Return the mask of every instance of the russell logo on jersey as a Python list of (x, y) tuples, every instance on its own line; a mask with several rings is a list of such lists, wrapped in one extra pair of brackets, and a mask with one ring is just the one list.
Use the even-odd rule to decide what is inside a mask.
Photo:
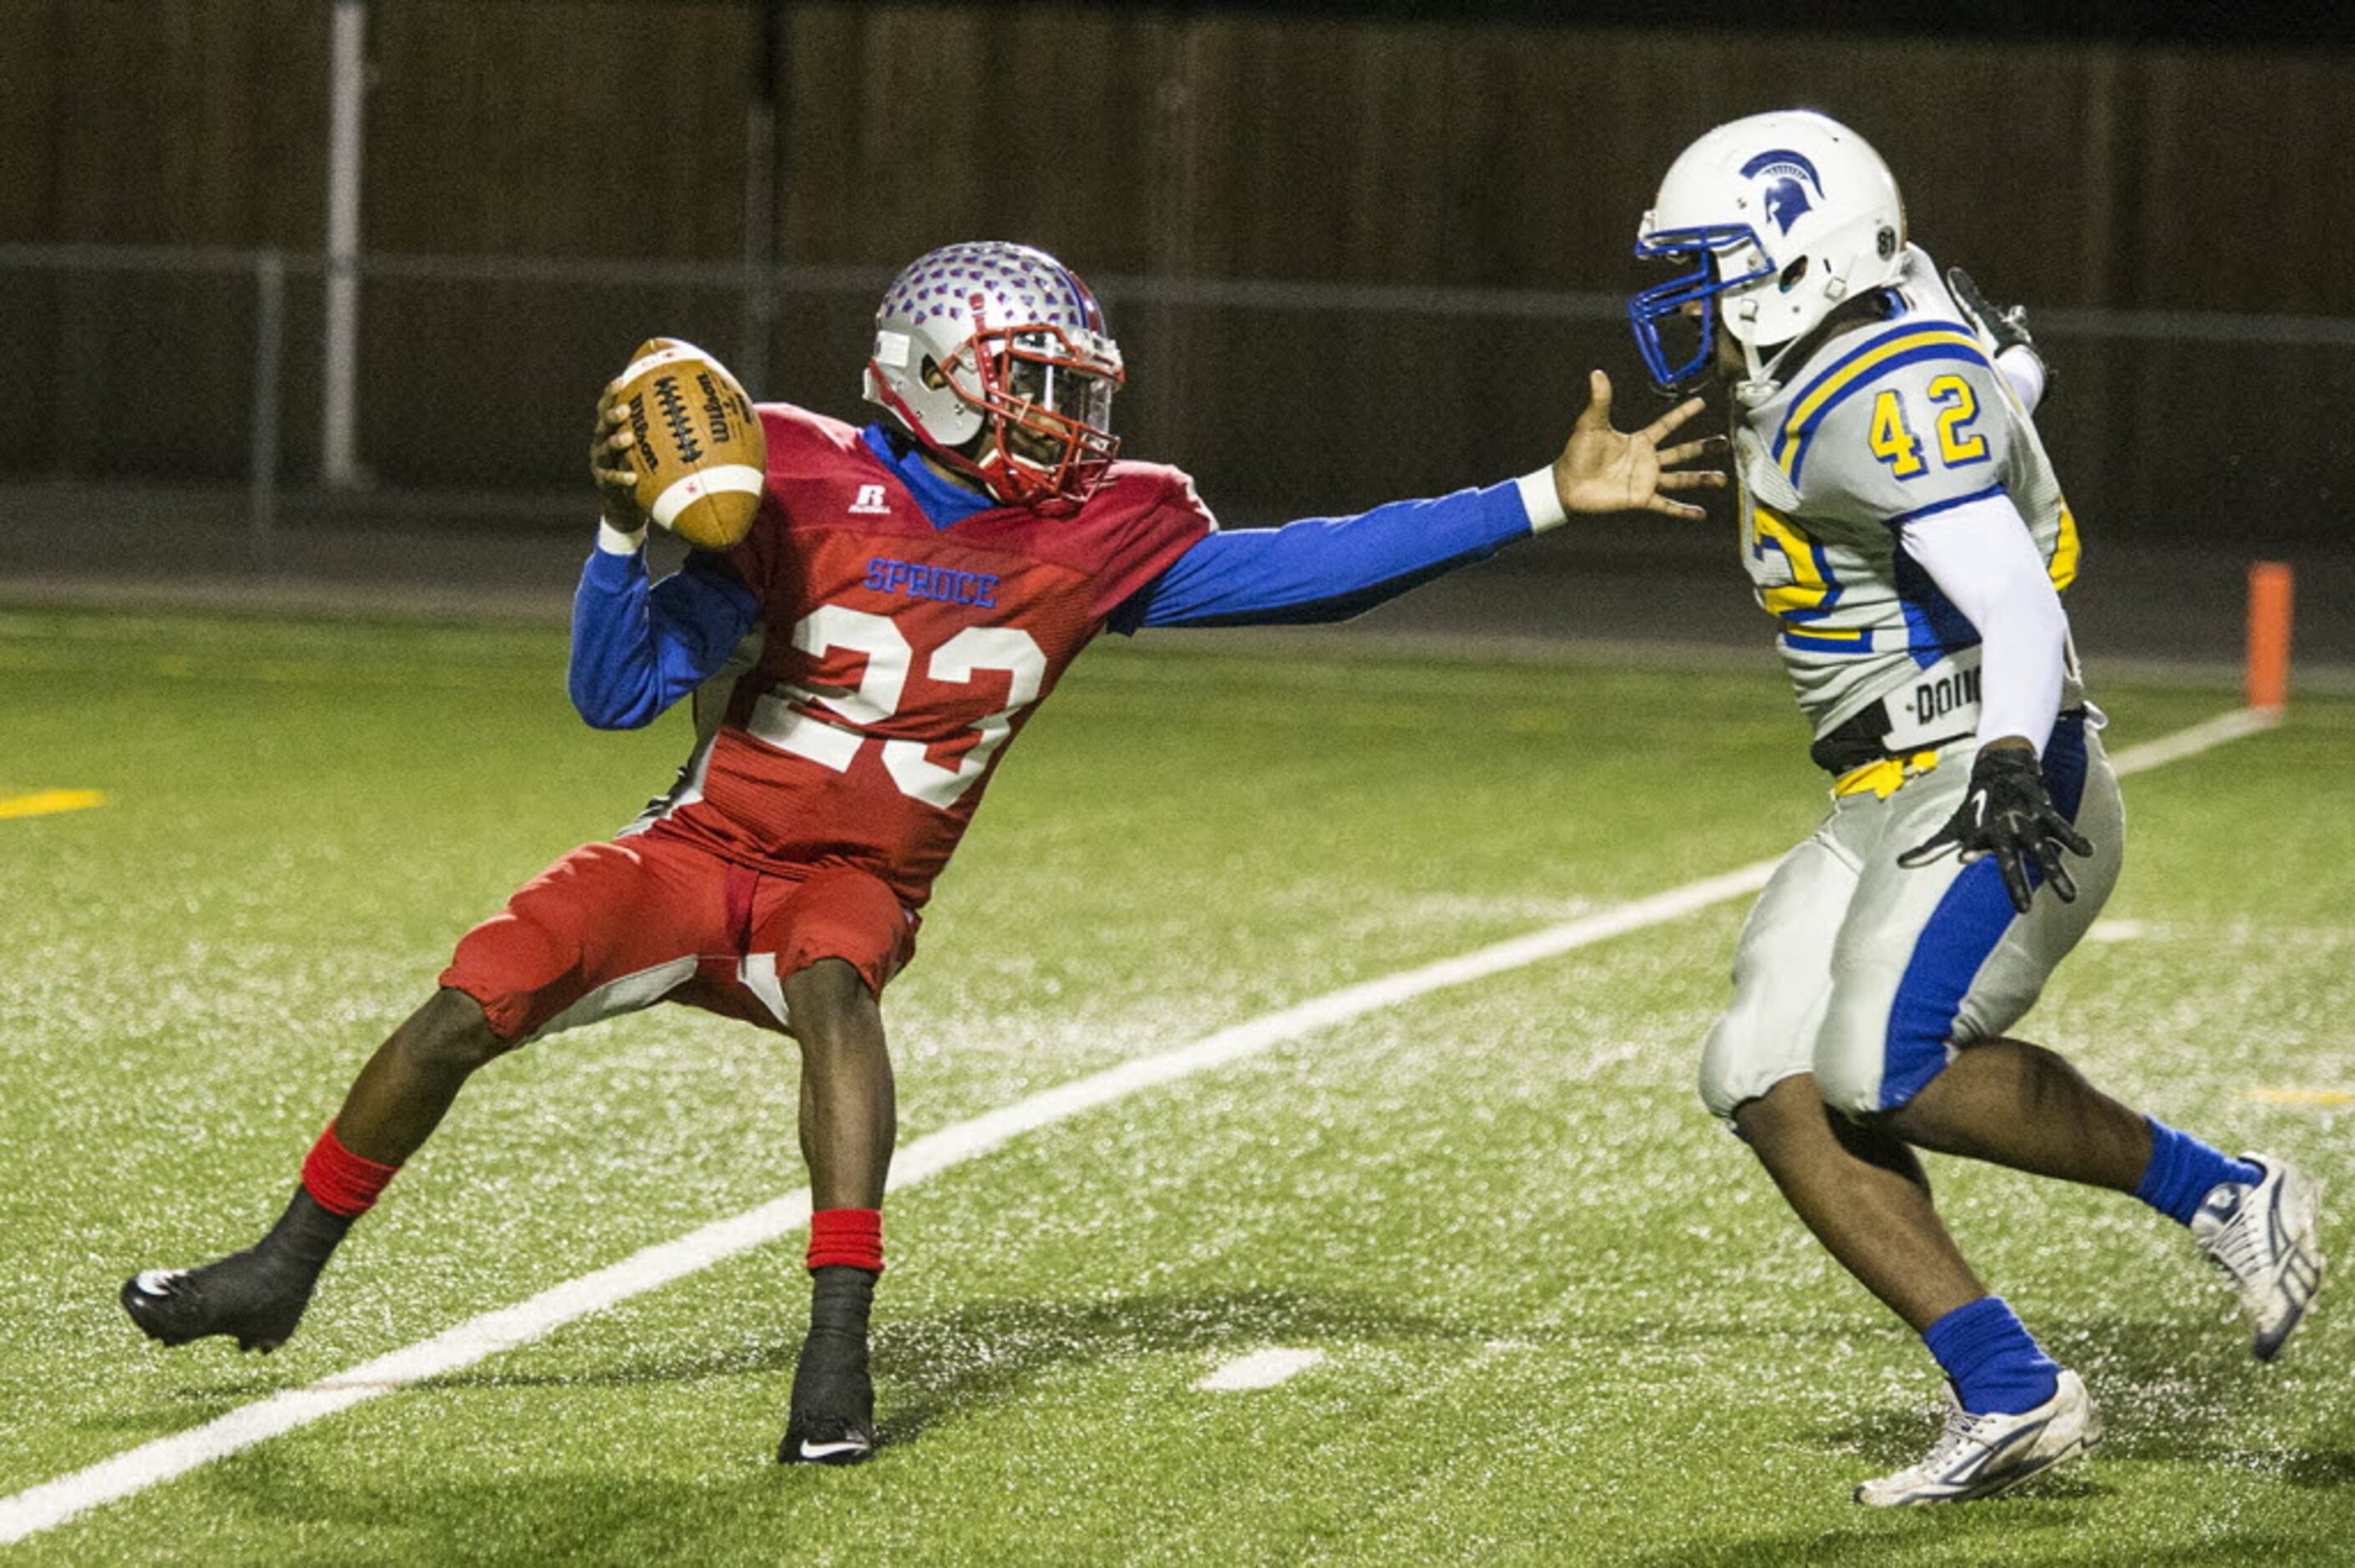
[(889, 515), (891, 510), (887, 499), (885, 486), (879, 483), (863, 483), (858, 486), (856, 496), (847, 509), (849, 514), (862, 515)]

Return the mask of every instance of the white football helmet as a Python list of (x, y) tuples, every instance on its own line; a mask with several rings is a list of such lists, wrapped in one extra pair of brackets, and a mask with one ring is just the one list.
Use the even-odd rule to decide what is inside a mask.
[(1054, 498), (1084, 498), (1116, 454), (1119, 441), (1108, 431), (1113, 394), (1125, 378), (1122, 360), (1093, 293), (1080, 278), (1041, 249), (1004, 242), (968, 242), (935, 249), (908, 266), (890, 285), (877, 313), (874, 349), (864, 376), (864, 397), (885, 408), (937, 460), (972, 480), (1002, 503), (1026, 505)]
[[(1716, 319), (1742, 348), (1753, 388), (1772, 381), (1765, 355), (1807, 334), (1841, 302), (1895, 281), (1903, 270), (1906, 244), (1904, 209), (1895, 180), (1879, 154), (1859, 134), (1817, 111), (1787, 111), (1755, 115), (1718, 126), (1696, 141), (1672, 163), (1640, 228), (1635, 253), (1643, 258), (1692, 259), (1693, 269), (1631, 298), (1629, 312), (1639, 352), (1655, 381), (1666, 390), (1687, 387), (1711, 367)], [(1661, 343), (1660, 327), (1697, 321), (1700, 344), (1688, 356), (1677, 357)]]

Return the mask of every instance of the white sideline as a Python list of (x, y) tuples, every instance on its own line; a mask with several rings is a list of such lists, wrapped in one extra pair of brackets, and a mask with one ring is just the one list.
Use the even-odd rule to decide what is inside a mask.
[[(805, 1188), (649, 1248), (517, 1303), (461, 1322), (435, 1336), (0, 1499), (0, 1546), (11, 1543), (353, 1405), (449, 1372), (543, 1337), (564, 1325), (773, 1241), (808, 1222), (811, 1196)], [(1470, 952), (1363, 982), (1240, 1023), (1169, 1051), (1124, 1063), (920, 1138), (894, 1156), (893, 1192), (992, 1151), (1016, 1138), (1135, 1094), (1264, 1052), (1280, 1043), (1443, 989), (1478, 980), (1683, 916), (1763, 886), (1776, 862), (1764, 860)], [(2120, 775), (2147, 770), (2278, 725), (2279, 711), (2244, 708), (2118, 753), (2111, 760)]]

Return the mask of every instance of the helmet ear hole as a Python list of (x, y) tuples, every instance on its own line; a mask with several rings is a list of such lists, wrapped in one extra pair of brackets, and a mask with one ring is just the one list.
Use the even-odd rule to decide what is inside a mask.
[(1785, 268), (1779, 277), (1778, 282), (1781, 291), (1787, 292), (1796, 288), (1805, 278), (1809, 269), (1809, 258), (1802, 255)]
[(934, 359), (928, 355), (922, 361), (921, 375), (923, 385), (932, 390), (941, 390), (949, 385), (947, 377)]

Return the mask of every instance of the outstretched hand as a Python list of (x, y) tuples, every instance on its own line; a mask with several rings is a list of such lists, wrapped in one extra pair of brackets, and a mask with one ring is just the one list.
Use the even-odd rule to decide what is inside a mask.
[(1659, 443), (1704, 409), (1702, 397), (1687, 399), (1637, 432), (1623, 433), (1611, 425), (1612, 385), (1606, 374), (1599, 369), (1591, 372), (1590, 404), (1578, 418), (1565, 449), (1551, 467), (1556, 489), (1566, 513), (1589, 514), (1643, 509), (1678, 517), (1698, 519), (1707, 515), (1700, 506), (1672, 499), (1670, 493), (1724, 488), (1728, 476), (1717, 470), (1668, 471), (1727, 450), (1726, 438), (1718, 435), (1664, 448)]

